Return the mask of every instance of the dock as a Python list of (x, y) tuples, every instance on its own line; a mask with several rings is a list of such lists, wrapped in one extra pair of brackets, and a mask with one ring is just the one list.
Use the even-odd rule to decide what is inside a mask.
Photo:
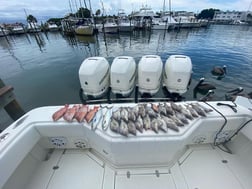
[(13, 120), (17, 120), (18, 119), (25, 114), (25, 112), (21, 107), (16, 99), (14, 94), (13, 92), (14, 88), (12, 86), (6, 85), (4, 83), (0, 78), (0, 106), (1, 110), (3, 107), (8, 114)]

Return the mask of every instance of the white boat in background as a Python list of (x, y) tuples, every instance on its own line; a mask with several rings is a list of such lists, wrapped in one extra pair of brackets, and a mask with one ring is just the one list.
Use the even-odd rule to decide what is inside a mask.
[(10, 31), (9, 33), (9, 30), (5, 29), (6, 28), (2, 25), (0, 25), (0, 37), (3, 37), (9, 35)]
[(118, 31), (118, 25), (113, 18), (107, 18), (105, 22), (103, 27), (104, 27), (103, 29), (105, 33), (109, 33), (111, 34), (118, 33), (119, 29)]
[(132, 32), (134, 29), (133, 21), (132, 23), (131, 21), (125, 13), (124, 10), (120, 9), (118, 13), (118, 24), (119, 32)]
[(191, 79), (192, 69), (192, 63), (190, 57), (183, 55), (171, 55), (166, 61), (164, 68), (163, 81), (165, 85), (165, 86), (170, 93), (175, 93), (180, 95), (185, 93), (188, 89), (189, 84)]
[(59, 27), (54, 23), (48, 23), (48, 25), (47, 26), (49, 31), (59, 31)]
[(110, 69), (108, 61), (103, 57), (89, 57), (83, 61), (79, 69), (79, 77), (82, 90), (84, 95), (89, 96), (96, 98), (103, 96), (107, 91), (109, 86), (109, 81)]
[(29, 22), (27, 27), (27, 31), (30, 33), (34, 33), (39, 32), (41, 31), (41, 27), (35, 22)]
[(133, 57), (125, 56), (120, 56), (118, 57), (117, 57), (113, 60), (110, 71), (110, 85), (111, 89), (114, 94), (119, 94), (123, 96), (128, 96), (132, 92), (135, 87), (136, 69), (136, 65), (135, 61)]
[(163, 64), (161, 59), (160, 56), (154, 55), (144, 55), (146, 56), (142, 56), (141, 60), (139, 61), (138, 68), (138, 82), (139, 92), (142, 94), (146, 93), (151, 95), (151, 96), (157, 93), (160, 87), (161, 80), (162, 78), (162, 74)]
[(134, 12), (132, 13), (131, 16), (134, 23), (135, 28), (138, 29), (142, 29), (151, 28), (152, 22), (153, 17), (157, 16), (150, 7), (144, 6), (139, 10), (140, 11)]
[(94, 27), (91, 21), (87, 19), (82, 19), (82, 20), (78, 22), (76, 27), (75, 29), (75, 33), (78, 35), (93, 35), (94, 33)]
[(174, 27), (177, 23), (173, 17), (171, 16), (164, 16), (160, 18), (154, 17), (152, 21), (152, 29), (155, 30), (167, 30)]
[[(125, 114), (118, 114), (118, 112), (132, 111), (138, 109), (137, 114), (142, 113), (141, 109), (151, 110), (151, 104), (147, 103), (143, 104), (110, 104), (106, 106), (96, 107), (92, 105), (82, 106), (84, 111), (88, 111), (87, 115), (95, 115), (92, 121), (79, 123), (75, 119), (68, 122), (59, 116), (59, 112), (66, 119), (70, 112), (75, 112), (76, 105), (40, 107), (30, 111), (12, 124), (0, 134), (0, 189), (29, 189), (40, 188), (57, 189), (61, 188), (68, 189), (81, 189), (85, 188), (100, 189), (126, 189), (130, 188), (147, 189), (157, 188), (162, 189), (211, 189), (215, 188), (228, 189), (251, 189), (252, 183), (252, 131), (252, 125), (251, 100), (239, 96), (235, 102), (236, 106), (230, 101), (215, 101), (206, 103), (192, 101), (176, 103), (152, 104), (152, 106), (165, 106), (187, 110), (192, 109), (202, 113), (202, 117), (199, 113), (193, 120), (185, 119), (189, 122), (182, 127), (177, 126), (161, 113), (157, 113), (157, 118), (150, 118), (155, 126), (155, 119), (161, 119), (162, 125), (167, 118), (169, 122), (162, 132), (161, 128), (154, 132), (154, 126), (150, 129), (128, 133), (127, 126), (134, 124), (130, 117), (129, 124), (125, 123)], [(125, 137), (118, 133), (124, 131)], [(120, 127), (115, 117), (120, 120)], [(219, 102), (226, 105), (218, 105)], [(150, 115), (147, 112), (146, 119)], [(142, 118), (139, 114), (138, 119)]]
[(177, 22), (176, 27), (183, 28), (197, 28), (201, 26), (199, 21), (193, 16), (177, 16), (175, 17), (174, 17)]
[(10, 32), (12, 33), (10, 34), (24, 34), (26, 32), (23, 26), (19, 24), (16, 24), (12, 25), (12, 27)]

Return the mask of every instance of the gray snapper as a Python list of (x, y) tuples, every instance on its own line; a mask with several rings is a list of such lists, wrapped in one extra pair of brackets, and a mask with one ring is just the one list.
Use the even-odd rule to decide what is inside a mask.
[(143, 125), (145, 130), (147, 130), (151, 128), (151, 121), (149, 115), (147, 114), (143, 119)]
[(197, 105), (203, 109), (205, 113), (208, 113), (214, 111), (210, 108), (208, 108), (203, 105), (202, 105), (199, 103), (195, 103), (195, 105)]
[(122, 119), (127, 122), (128, 122), (128, 113), (127, 108), (121, 108), (121, 119)]
[(139, 106), (138, 104), (138, 109), (139, 109), (138, 113), (143, 119), (146, 115), (146, 112), (145, 107), (146, 109), (146, 104), (141, 104)]
[(160, 124), (158, 120), (155, 118), (153, 120), (152, 118), (151, 125), (151, 129), (156, 133), (158, 133), (159, 125)]
[(182, 109), (181, 105), (178, 105), (173, 102), (170, 102), (171, 106), (174, 111), (182, 113), (181, 112), (181, 107)]
[(124, 136), (128, 136), (129, 132), (128, 127), (125, 121), (121, 120), (121, 122), (119, 128), (119, 133)]
[(204, 111), (205, 110), (202, 110), (199, 106), (195, 104), (191, 104), (192, 108), (201, 116), (206, 117), (206, 115)]
[(192, 115), (189, 110), (185, 109), (187, 108), (182, 107), (181, 109), (181, 113), (185, 115), (184, 116), (188, 119), (193, 120), (194, 119)]
[(120, 126), (118, 122), (119, 121), (117, 121), (113, 118), (111, 118), (110, 124), (110, 128), (113, 132), (118, 133), (119, 132), (119, 128)]
[(128, 126), (128, 132), (136, 136), (136, 132), (137, 134), (135, 123), (131, 121), (129, 121)]
[(142, 133), (143, 131), (143, 120), (139, 114), (135, 123), (136, 129)]
[(121, 110), (119, 107), (117, 110), (112, 113), (112, 116), (115, 120), (120, 121), (121, 119)]
[(159, 125), (159, 130), (163, 131), (163, 132), (167, 133), (167, 131), (168, 131), (166, 122), (159, 116), (157, 119), (159, 123), (158, 127)]
[(133, 112), (133, 108), (128, 108), (128, 119), (133, 121), (134, 123), (136, 120), (136, 115), (134, 111)]
[(177, 118), (185, 124), (188, 124), (189, 123), (187, 119), (184, 114), (177, 112), (175, 113)]
[(168, 106), (167, 103), (164, 103), (164, 107), (165, 105), (167, 115), (174, 115), (174, 112), (172, 108), (170, 107), (172, 106)]
[(181, 120), (174, 116), (169, 115), (169, 118), (171, 118), (177, 126), (182, 127), (180, 126), (184, 126), (184, 124)]
[(159, 109), (159, 113), (166, 116), (167, 115), (167, 111), (165, 106), (161, 104), (159, 104), (158, 109)]
[(179, 128), (177, 127), (175, 123), (172, 119), (165, 116), (162, 116), (162, 120), (166, 123), (167, 128), (171, 129), (177, 132), (179, 132)]
[(189, 105), (186, 106), (188, 111), (190, 111), (191, 115), (195, 118), (198, 118), (199, 116), (197, 112)]

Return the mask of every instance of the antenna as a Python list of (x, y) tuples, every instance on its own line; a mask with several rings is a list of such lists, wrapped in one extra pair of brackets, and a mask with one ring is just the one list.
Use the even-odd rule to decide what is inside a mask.
[(251, 1), (248, 9), (248, 13), (250, 10), (252, 5), (252, 1)]

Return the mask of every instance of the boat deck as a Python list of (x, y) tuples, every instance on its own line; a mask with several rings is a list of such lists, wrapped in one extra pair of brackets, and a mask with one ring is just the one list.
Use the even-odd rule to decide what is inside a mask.
[(215, 188), (228, 189), (250, 189), (252, 185), (251, 174), (250, 168), (243, 163), (242, 159), (238, 155), (226, 153), (209, 145), (199, 145), (189, 147), (185, 154), (170, 166), (164, 166), (144, 168), (128, 168), (118, 169), (110, 165), (110, 163), (103, 160), (88, 150), (73, 150), (69, 149), (65, 150), (58, 149), (53, 151), (49, 159), (41, 163), (35, 171), (27, 186), (24, 188), (30, 189), (34, 188), (39, 189), (55, 189), (62, 188), (66, 189), (70, 188), (81, 189), (85, 188), (94, 189), (110, 189), (114, 188), (127, 189), (133, 188), (142, 189), (151, 188), (168, 189), (211, 189)]

